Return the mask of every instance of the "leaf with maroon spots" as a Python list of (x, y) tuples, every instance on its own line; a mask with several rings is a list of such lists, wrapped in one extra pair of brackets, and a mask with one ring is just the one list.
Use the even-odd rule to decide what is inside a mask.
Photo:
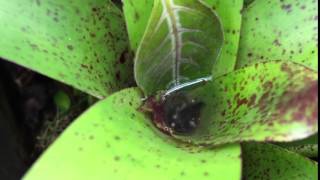
[(262, 0), (256, 0), (243, 10), (243, 16), (241, 34), (238, 57), (237, 64), (237, 68), (239, 68), (258, 61), (281, 60), (288, 60), (303, 64), (315, 70), (318, 70), (318, 0), (288, 0), (284, 1), (274, 0), (270, 1)]
[(216, 145), (234, 142), (251, 141), (284, 141), (286, 142), (301, 139), (310, 136), (318, 131), (318, 77), (317, 72), (304, 66), (288, 61), (271, 61), (264, 63), (260, 63), (247, 67), (238, 70), (217, 78), (203, 86), (189, 92), (190, 96), (205, 104), (201, 114), (199, 127), (192, 136), (178, 137), (180, 139), (198, 144), (207, 144)]
[(212, 74), (213, 72), (213, 77), (217, 77), (221, 75), (225, 74), (234, 70), (236, 65), (237, 55), (239, 43), (240, 36), (241, 22), (242, 16), (241, 11), (243, 7), (243, 1), (241, 0), (234, 1), (222, 0), (204, 0), (212, 9), (216, 11), (220, 18), (223, 26), (224, 34), (224, 44), (219, 58), (216, 62), (213, 67)]
[(275, 145), (268, 144), (250, 143), (245, 143), (242, 145), (243, 169), (243, 176), (242, 178), (247, 180), (268, 179), (284, 180), (295, 179), (299, 180), (306, 179), (318, 179), (318, 165), (317, 163), (306, 158)]
[(127, 86), (127, 83), (132, 79), (132, 62), (123, 60), (126, 56), (127, 42), (127, 38), (124, 20), (121, 13), (118, 8), (109, 1), (102, 0), (92, 1), (85, 0), (73, 1), (60, 0), (30, 1), (10, 0), (10, 1), (0, 1), (0, 57), (31, 69), (57, 80), (73, 86), (92, 95), (101, 98), (106, 96), (115, 91)]
[[(142, 93), (136, 88), (121, 91), (98, 103), (77, 119), (49, 148), (38, 160), (24, 178), (25, 180), (34, 179), (99, 179), (153, 179), (157, 180), (168, 179), (182, 179), (191, 180), (208, 178), (221, 180), (240, 179), (241, 171), (240, 144), (232, 144), (213, 149), (179, 143), (164, 135), (159, 133), (145, 114), (136, 110), (141, 106)], [(227, 174), (219, 172), (228, 172)]]

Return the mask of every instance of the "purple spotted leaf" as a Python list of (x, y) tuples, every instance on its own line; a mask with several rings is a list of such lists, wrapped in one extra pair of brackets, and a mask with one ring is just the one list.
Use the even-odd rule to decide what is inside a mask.
[(307, 179), (314, 180), (318, 179), (318, 165), (317, 163), (297, 154), (296, 154), (278, 146), (270, 144), (258, 143), (243, 143), (242, 147), (243, 167), (242, 178), (246, 180), (269, 179), (283, 180), (296, 179)]
[(9, 1), (0, 1), (0, 57), (31, 69), (57, 80), (73, 86), (92, 95), (101, 98), (126, 86), (128, 82), (133, 81), (132, 74), (132, 60), (128, 60), (128, 53), (125, 52), (128, 42), (124, 20), (120, 11), (117, 7), (112, 4), (110, 0), (98, 0), (94, 1), (84, 0), (71, 1), (61, 0), (48, 0), (44, 1), (40, 0), (29, 1), (11, 0)]
[(197, 144), (205, 144), (218, 145), (232, 142), (253, 141), (291, 141), (301, 139), (318, 132), (318, 77), (317, 72), (307, 67), (294, 63), (286, 61), (270, 61), (265, 63), (258, 63), (254, 65), (246, 67), (217, 78), (203, 86), (192, 90), (188, 95), (205, 104), (201, 114), (199, 128), (190, 136), (175, 136), (180, 139)]
[(313, 69), (318, 70), (318, 0), (290, 0), (282, 1), (274, 0), (270, 1), (262, 0), (255, 0), (247, 7), (243, 11), (242, 27), (241, 32), (237, 64), (237, 68), (239, 68), (258, 61), (281, 60), (288, 60), (303, 64)]

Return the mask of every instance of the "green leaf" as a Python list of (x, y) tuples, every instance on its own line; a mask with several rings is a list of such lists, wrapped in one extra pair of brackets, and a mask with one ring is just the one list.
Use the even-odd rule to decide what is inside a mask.
[(212, 66), (217, 58), (223, 43), (223, 34), (221, 25), (218, 17), (211, 9), (200, 2), (196, 0), (183, 0), (178, 1), (168, 0), (155, 0), (154, 5), (147, 29), (140, 45), (137, 51), (135, 62), (135, 78), (138, 85), (147, 95), (153, 94), (157, 91), (167, 89), (169, 85), (177, 85), (181, 82), (207, 76), (211, 74)]
[(205, 104), (202, 113), (199, 127), (192, 136), (178, 137), (183, 140), (192, 142), (198, 144), (208, 144), (217, 145), (232, 142), (253, 141), (289, 141), (301, 139), (318, 132), (318, 76), (315, 71), (295, 63), (286, 61), (270, 61), (266, 63), (260, 63), (247, 67), (238, 70), (217, 78), (203, 86), (189, 92), (191, 96)]
[(224, 146), (219, 148), (210, 149), (174, 142), (171, 137), (163, 135), (153, 128), (153, 125), (145, 115), (137, 110), (141, 104), (142, 93), (136, 89), (128, 89), (117, 93), (98, 103), (77, 119), (38, 160), (24, 178), (25, 180), (32, 179), (143, 179), (201, 179), (206, 177), (212, 179), (240, 179), (241, 169), (240, 146), (236, 144)]
[(274, 145), (268, 144), (248, 143), (242, 144), (243, 158), (243, 179), (249, 180), (264, 179), (268, 179), (285, 180), (294, 179), (298, 180), (305, 179), (310, 179), (314, 180), (318, 179), (318, 164), (310, 160), (299, 155)]
[(226, 0), (205, 0), (206, 3), (215, 10), (221, 19), (223, 25), (224, 35), (224, 44), (222, 48), (221, 54), (219, 58), (213, 67), (213, 77), (217, 77), (221, 75), (225, 74), (234, 70), (235, 68), (237, 57), (239, 42), (240, 36), (241, 22), (242, 18), (241, 11), (243, 7), (243, 1), (241, 0), (234, 1)]
[(317, 158), (318, 156), (318, 144), (304, 144), (306, 145), (302, 145), (290, 146), (286, 145), (286, 147), (283, 147), (290, 151), (297, 153), (310, 158)]
[(123, 11), (126, 21), (127, 29), (131, 47), (132, 50), (136, 51), (139, 45), (144, 32), (145, 32), (147, 26), (148, 20), (149, 20), (154, 1), (152, 0), (139, 1), (138, 4), (136, 0), (123, 0)]
[(311, 0), (297, 1), (294, 0), (278, 1), (255, 0), (248, 8), (244, 10), (243, 17), (239, 50), (237, 65), (237, 68), (260, 61), (279, 60), (288, 60), (303, 64), (317, 71), (318, 67), (318, 1)]
[[(283, 143), (283, 145), (291, 146), (302, 145), (314, 144), (318, 144), (318, 133), (315, 134), (307, 138), (297, 141), (295, 141), (287, 143)], [(279, 143), (278, 145), (280, 145)]]
[(119, 58), (128, 45), (124, 21), (119, 9), (109, 1), (101, 0), (92, 1), (84, 0), (79, 0), (67, 1), (63, 0), (29, 1), (12, 0), (12, 1), (0, 1), (0, 57), (26, 67), (60, 81), (73, 86), (97, 97), (101, 98), (125, 86), (129, 79), (132, 78), (130, 65), (132, 63), (123, 58)]
[(285, 143), (276, 143), (276, 144), (289, 150), (300, 154), (307, 157), (313, 158), (318, 157), (318, 133), (314, 135), (302, 140)]

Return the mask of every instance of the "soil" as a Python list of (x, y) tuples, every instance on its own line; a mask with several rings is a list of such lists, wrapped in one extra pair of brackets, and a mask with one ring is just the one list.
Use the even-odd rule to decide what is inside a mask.
[[(7, 156), (8, 162), (15, 162), (14, 167), (20, 167), (18, 171), (11, 170), (11, 165), (0, 163), (1, 170), (6, 173), (0, 173), (0, 179), (15, 179), (22, 176), (25, 172), (39, 156), (56, 138), (72, 121), (96, 100), (92, 97), (63, 84), (39, 74), (35, 72), (9, 62), (0, 59), (0, 86), (6, 99), (0, 99), (0, 101), (6, 101), (7, 105), (5, 109), (12, 114), (12, 118), (0, 117), (0, 121), (11, 127), (9, 133), (0, 135), (9, 137), (1, 137), (4, 139), (11, 139), (14, 135), (14, 141), (13, 149), (19, 153), (20, 161), (14, 161)], [(54, 100), (54, 96), (59, 92), (65, 93), (72, 103), (67, 110), (62, 111)], [(4, 141), (0, 139), (0, 146), (7, 147), (7, 150), (10, 151)], [(2, 157), (6, 157), (5, 152), (6, 148), (0, 151)], [(0, 109), (1, 114), (4, 108)]]

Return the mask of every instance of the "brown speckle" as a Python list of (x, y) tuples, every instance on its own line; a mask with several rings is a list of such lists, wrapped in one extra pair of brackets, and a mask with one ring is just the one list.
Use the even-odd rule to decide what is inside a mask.
[(67, 48), (71, 51), (75, 48), (71, 45), (67, 45)]
[(92, 136), (91, 134), (89, 137), (89, 140), (93, 140), (94, 138), (93, 134)]
[(284, 4), (280, 7), (284, 10), (288, 12), (286, 13), (290, 13), (292, 10), (292, 5), (290, 4)]
[(273, 41), (273, 44), (276, 46), (281, 46), (281, 44), (279, 40), (277, 39)]
[(120, 159), (120, 157), (119, 156), (115, 156), (114, 159), (115, 161), (119, 161)]
[(114, 139), (118, 141), (119, 139), (120, 141), (120, 137), (119, 136), (115, 136)]
[(59, 22), (59, 19), (56, 17), (55, 17), (52, 19), (56, 22)]

